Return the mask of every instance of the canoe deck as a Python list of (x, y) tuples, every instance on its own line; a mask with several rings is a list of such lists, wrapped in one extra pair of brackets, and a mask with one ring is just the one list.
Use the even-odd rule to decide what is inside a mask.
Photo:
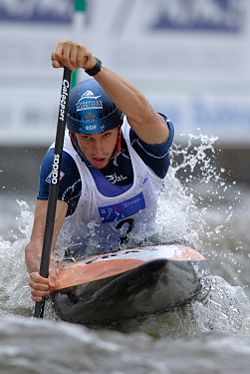
[[(184, 304), (196, 298), (204, 298), (201, 279), (210, 274), (206, 259), (198, 252), (191, 248), (181, 245), (158, 245), (156, 246), (138, 247), (117, 252), (113, 254), (109, 254), (94, 256), (71, 265), (66, 263), (64, 270), (62, 268), (60, 290), (64, 285), (73, 286), (73, 292), (67, 293), (59, 292), (54, 294), (54, 301), (55, 307), (61, 319), (75, 323), (85, 324), (109, 322), (125, 318), (131, 318), (137, 315), (155, 313)], [(116, 261), (116, 271), (114, 275), (112, 265)], [(77, 276), (71, 280), (75, 268)], [(127, 265), (122, 268), (122, 261), (126, 261)], [(92, 270), (96, 278), (91, 277)], [(65, 280), (68, 272), (68, 278), (67, 283)], [(112, 269), (109, 275), (109, 265)], [(121, 265), (120, 271), (117, 262)], [(133, 265), (129, 266), (130, 260)]]

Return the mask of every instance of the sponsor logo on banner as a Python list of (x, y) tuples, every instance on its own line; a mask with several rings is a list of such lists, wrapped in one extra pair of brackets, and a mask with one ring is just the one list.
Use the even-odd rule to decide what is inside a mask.
[(19, 21), (26, 22), (32, 22), (55, 23), (70, 23), (72, 19), (74, 11), (74, 0), (64, 0), (52, 1), (42, 0), (38, 1), (30, 0), (11, 0), (9, 1), (0, 1), (0, 20), (4, 21), (15, 22)]
[(100, 100), (101, 95), (97, 96), (94, 95), (92, 91), (88, 90), (81, 96), (81, 97), (76, 104), (76, 110), (79, 111), (89, 110), (96, 109), (103, 109), (103, 104), (102, 100)]
[(243, 20), (244, 14), (242, 11), (242, 4), (241, 0), (236, 1), (234, 0), (208, 0), (204, 1), (198, 0), (169, 0), (167, 1), (155, 2), (154, 6), (155, 8), (154, 19), (150, 26), (155, 30), (169, 29), (190, 30), (196, 31), (197, 30), (208, 30), (227, 32), (237, 32), (241, 30), (243, 26)]

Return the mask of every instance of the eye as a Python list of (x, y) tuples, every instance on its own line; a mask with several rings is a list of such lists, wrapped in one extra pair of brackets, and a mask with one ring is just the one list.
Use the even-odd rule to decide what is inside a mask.
[(86, 141), (90, 141), (92, 138), (90, 136), (86, 135), (82, 135), (81, 138), (81, 140)]
[(111, 136), (111, 132), (105, 132), (103, 135), (104, 138), (107, 138)]

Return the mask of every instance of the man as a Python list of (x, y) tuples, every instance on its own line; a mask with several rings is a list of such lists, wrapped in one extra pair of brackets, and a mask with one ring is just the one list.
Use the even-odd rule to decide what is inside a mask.
[[(153, 231), (158, 196), (169, 165), (168, 151), (173, 139), (173, 127), (166, 117), (155, 112), (146, 99), (137, 89), (117, 74), (101, 65), (101, 61), (93, 56), (85, 46), (69, 41), (59, 43), (52, 57), (52, 64), (54, 68), (68, 67), (72, 71), (80, 67), (93, 78), (79, 83), (71, 92), (69, 100), (69, 110), (67, 122), (68, 130), (65, 137), (60, 179), (60, 189), (58, 198), (52, 247), (53, 252), (59, 235), (66, 249), (67, 255), (76, 258), (83, 257), (93, 252), (98, 253), (112, 250), (127, 242), (130, 236), (145, 237)], [(39, 272), (45, 225), (53, 152), (53, 146), (46, 154), (41, 167), (40, 186), (35, 212), (34, 223), (30, 241), (25, 250), (27, 268), (30, 274), (29, 280), (33, 301), (40, 301), (56, 286), (57, 263), (51, 258), (48, 279), (40, 276)]]

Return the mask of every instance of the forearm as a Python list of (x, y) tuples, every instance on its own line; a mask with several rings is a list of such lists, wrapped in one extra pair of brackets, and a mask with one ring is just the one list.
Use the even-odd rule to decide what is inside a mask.
[(121, 111), (125, 113), (130, 123), (137, 122), (141, 122), (144, 117), (148, 117), (150, 116), (155, 117), (155, 114), (145, 96), (136, 88), (122, 77), (107, 68), (103, 67), (101, 71), (97, 74), (95, 76), (96, 81), (101, 85), (111, 99)]
[(157, 113), (153, 109), (143, 94), (131, 84), (114, 72), (106, 68), (103, 68), (99, 73), (95, 75), (95, 78), (119, 109), (126, 114), (129, 123), (138, 136), (147, 143), (152, 144), (159, 144), (163, 143), (168, 139), (169, 133), (168, 128), (163, 118)]
[[(42, 251), (42, 243), (39, 243), (35, 245), (31, 242), (26, 246), (25, 251), (25, 260), (27, 268), (27, 271), (30, 273), (35, 272), (39, 272), (40, 268)], [(53, 254), (54, 250), (52, 250), (52, 255), (50, 259), (50, 268), (55, 268), (57, 267), (57, 263), (56, 259), (53, 258)]]
[[(30, 272), (39, 271), (40, 267), (42, 251), (44, 239), (45, 227), (46, 216), (47, 210), (47, 201), (38, 200), (36, 205), (34, 223), (30, 241), (25, 250), (25, 259), (28, 271)], [(66, 214), (68, 205), (62, 201), (58, 201), (57, 204), (55, 221), (53, 233), (52, 244), (52, 252), (54, 252), (58, 235)]]
[(39, 271), (40, 267), (41, 259), (42, 247), (42, 243), (33, 243), (31, 242), (26, 246), (25, 251), (25, 260), (27, 268), (27, 269), (29, 273)]

